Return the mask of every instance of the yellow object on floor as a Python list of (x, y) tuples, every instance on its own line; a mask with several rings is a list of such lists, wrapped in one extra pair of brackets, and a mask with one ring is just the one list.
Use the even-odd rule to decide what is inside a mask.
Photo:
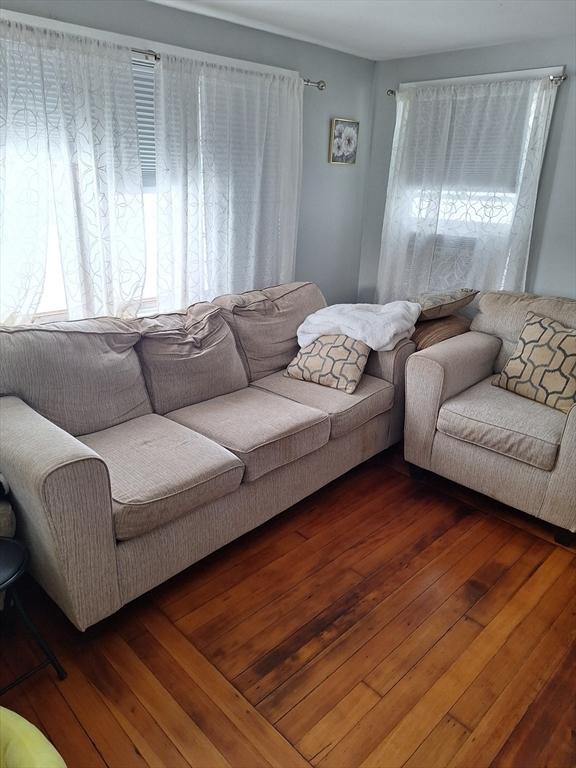
[(32, 724), (19, 715), (5, 708), (0, 707), (0, 768), (66, 768), (64, 761), (56, 750), (41, 732)]

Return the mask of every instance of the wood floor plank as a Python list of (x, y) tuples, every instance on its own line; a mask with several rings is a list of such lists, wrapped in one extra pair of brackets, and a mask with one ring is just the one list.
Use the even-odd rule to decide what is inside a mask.
[[(387, 546), (383, 549), (381, 561), (382, 566), (391, 559), (388, 552), (390, 546), (401, 549), (397, 537), (408, 527), (413, 528), (414, 517), (400, 518), (400, 508), (395, 507), (397, 517), (389, 521), (374, 534), (349, 547), (320, 570), (306, 578), (278, 599), (252, 614), (235, 626), (227, 625), (226, 633), (203, 646), (211, 659), (221, 663), (221, 669), (231, 677), (236, 677), (245, 669), (281, 643), (285, 639), (336, 601), (344, 593), (344, 600), (351, 600), (351, 588), (363, 579), (357, 571), (356, 566), (364, 557), (366, 553), (381, 545), (380, 538), (384, 538)], [(444, 513), (443, 522), (428, 532), (428, 538), (416, 532), (411, 533), (412, 544), (417, 538), (420, 545), (424, 546), (450, 527), (456, 521)], [(370, 587), (370, 582), (364, 582), (363, 587), (355, 591), (355, 603)], [(242, 682), (238, 681), (239, 686), (245, 685), (249, 675), (245, 675)], [(326, 586), (326, 595), (322, 591), (322, 586)], [(276, 627), (271, 627), (276, 619)]]
[(449, 715), (446, 715), (433, 730), (408, 761), (404, 764), (404, 768), (444, 768), (449, 761), (464, 743), (469, 735), (469, 731), (464, 726)]
[(187, 639), (163, 614), (150, 608), (143, 620), (148, 630), (192, 677), (197, 684), (216, 704), (272, 766), (283, 768), (288, 765), (300, 768), (308, 765), (307, 761), (285, 740), (257, 710), (249, 705), (241, 695), (226, 679)]
[(298, 701), (293, 703), (289, 711), (278, 719), (278, 713), (283, 711), (289, 699), (285, 697), (273, 716), (279, 730), (292, 740), (300, 738), (360, 680), (376, 667), (380, 660), (390, 653), (445, 601), (446, 597), (463, 585), (495, 549), (500, 549), (508, 532), (498, 528), (466, 550), (464, 546), (455, 563), (445, 558), (444, 571), (439, 562), (423, 571), (394, 593), (371, 613), (368, 619), (360, 622), (317, 663), (307, 670), (296, 685), (290, 686), (290, 698), (298, 696)]
[(108, 765), (120, 764), (129, 768), (141, 768), (148, 765), (135, 744), (120, 725), (96, 690), (79, 669), (71, 653), (67, 653), (60, 659), (67, 672), (67, 678), (59, 683), (58, 688), (63, 697), (94, 744), (98, 745), (99, 752)]
[(53, 681), (49, 671), (44, 671), (39, 673), (32, 684), (28, 682), (24, 683), (24, 690), (34, 691), (29, 697), (38, 718), (41, 722), (49, 740), (58, 745), (58, 749), (67, 765), (71, 766), (78, 765), (88, 768), (105, 768), (106, 764), (100, 753), (80, 724), (73, 711), (68, 705), (62, 696), (58, 687)]
[[(309, 687), (308, 671), (320, 661), (323, 665), (325, 657), (339, 651), (340, 645), (349, 643), (348, 637), (359, 632), (367, 637), (356, 646), (354, 651), (379, 630), (378, 615), (372, 613), (396, 592), (403, 589), (403, 594), (395, 596), (393, 608), (405, 598), (417, 593), (420, 583), (422, 592), (435, 578), (435, 568), (448, 568), (479, 540), (493, 529), (493, 522), (471, 516), (462, 519), (437, 539), (420, 550), (417, 546), (405, 557), (399, 555), (355, 590), (307, 625), (234, 681), (250, 701), (257, 704), (264, 714), (272, 719), (279, 719), (315, 686)], [(389, 613), (390, 603), (383, 610)]]
[(187, 614), (176, 622), (181, 631), (200, 645), (207, 643), (226, 631), (232, 621), (236, 623), (275, 599), (305, 578), (336, 558), (357, 542), (370, 535), (386, 522), (386, 503), (393, 500), (397, 485), (393, 487), (377, 501), (359, 505), (350, 515), (338, 520), (313, 539), (307, 540), (294, 551), (276, 559), (265, 567), (260, 569), (236, 586)]
[(164, 731), (105, 657), (92, 647), (84, 647), (76, 660), (86, 677), (98, 691), (113, 715), (134, 744), (147, 763), (154, 768), (168, 765), (172, 768), (189, 768), (189, 764)]
[[(453, 517), (449, 514), (442, 524), (430, 527), (430, 521), (417, 525), (413, 515), (401, 516), (399, 508), (395, 508), (397, 516), (374, 534), (348, 548), (333, 561), (341, 567), (354, 569), (367, 550), (372, 551), (373, 541), (383, 535), (387, 542), (393, 544), (405, 529), (407, 516), (412, 529), (410, 546), (403, 550), (398, 548), (394, 556), (383, 555), (380, 569), (356, 588), (349, 591), (320, 614), (259, 660), (250, 668), (235, 679), (235, 684), (255, 703), (294, 673), (294, 663), (302, 665), (357, 621), (393, 590), (394, 580), (399, 572), (406, 574), (408, 568), (417, 562), (416, 556), (429, 547), (439, 547), (437, 540), (445, 533), (447, 538), (453, 537), (474, 523), (473, 517), (461, 520), (457, 514)], [(427, 507), (421, 508), (412, 500), (416, 510), (425, 512)]]
[[(510, 682), (503, 693), (496, 701), (449, 764), (449, 768), (468, 768), (472, 761), (478, 761), (481, 755), (481, 765), (489, 766), (508, 739), (510, 735), (550, 676), (569, 654), (567, 650), (576, 638), (576, 597), (566, 607)], [(569, 555), (568, 551), (562, 550), (563, 554)]]
[(503, 644), (513, 630), (538, 602), (551, 585), (564, 573), (573, 559), (571, 554), (563, 550), (555, 550), (495, 618), (475, 639), (469, 647), (444, 675), (434, 684), (411, 711), (368, 757), (362, 764), (362, 768), (374, 768), (385, 762), (391, 768), (402, 766), (420, 744), (447, 713), (464, 691), (473, 681)]
[[(538, 756), (540, 767), (545, 768), (573, 768), (576, 764), (576, 695), (572, 689), (572, 700), (563, 713), (558, 714), (558, 708), (554, 706), (553, 710), (556, 714), (556, 722), (547, 735), (547, 744)], [(574, 676), (571, 683), (574, 684)]]
[(297, 743), (299, 749), (314, 765), (318, 764), (327, 753), (332, 750), (381, 699), (379, 695), (362, 682), (360, 682), (326, 715)]
[(396, 683), (437, 641), (465, 612), (470, 616), (475, 605), (483, 599), (483, 595), (505, 578), (508, 570), (528, 545), (523, 535), (512, 536), (510, 541), (503, 547), (447, 600), (403, 643), (377, 666), (366, 679), (369, 684), (382, 695), (392, 688)]
[(311, 620), (323, 610), (361, 581), (362, 577), (354, 571), (343, 569), (340, 563), (336, 560), (302, 581), (282, 596), (279, 600), (269, 603), (205, 647), (210, 659), (230, 678), (236, 677), (304, 624)]
[(228, 568), (223, 565), (226, 561), (219, 561), (221, 568), (213, 568), (209, 572), (207, 577), (205, 572), (195, 577), (193, 586), (188, 579), (188, 586), (177, 599), (155, 601), (174, 622), (235, 586), (270, 563), (299, 547), (306, 540), (300, 533), (293, 531), (277, 539), (275, 538), (265, 544), (262, 551), (259, 546), (250, 558), (240, 558), (236, 564)]
[(227, 717), (186, 671), (149, 632), (146, 631), (132, 643), (132, 648), (157, 678), (162, 680), (162, 684), (187, 714), (224, 756), (232, 766), (246, 765), (255, 768), (269, 768), (270, 764), (250, 743), (243, 734)]
[(459, 620), (433, 647), (387, 694), (358, 724), (356, 728), (331, 751), (321, 763), (321, 768), (340, 768), (344, 765), (360, 764), (378, 745), (382, 740), (418, 702), (435, 682), (448, 670), (451, 665), (468, 647), (481, 631), (481, 626), (465, 617)]
[[(558, 713), (566, 712), (571, 718), (571, 729), (576, 728), (576, 698), (575, 694), (576, 668), (576, 645), (573, 645), (558, 667), (556, 671), (546, 683), (540, 693), (530, 705), (514, 730), (492, 763), (495, 768), (512, 768), (512, 766), (537, 766), (546, 764), (544, 757), (548, 749), (551, 735), (557, 726)], [(571, 765), (576, 765), (576, 750), (572, 749)], [(566, 744), (576, 746), (576, 738), (564, 740)]]
[(100, 640), (100, 647), (108, 660), (159, 724), (191, 766), (200, 768), (206, 766), (227, 768), (230, 764), (145, 665), (119, 636), (109, 634)]
[(451, 714), (471, 730), (475, 728), (485, 713), (506, 686), (518, 667), (529, 654), (570, 600), (576, 590), (576, 569), (572, 563), (561, 582), (553, 585), (534, 608), (511, 633), (503, 645), (451, 709)]
[(511, 597), (535, 571), (546, 557), (553, 551), (553, 546), (544, 541), (531, 539), (531, 546), (522, 556), (506, 576), (498, 582), (493, 589), (474, 605), (468, 615), (479, 623), (485, 626), (492, 620)]
[[(186, 571), (179, 574), (155, 589), (152, 595), (155, 602), (172, 616), (169, 606), (193, 593), (198, 587), (202, 588), (205, 582), (219, 578), (243, 561), (255, 559), (256, 564), (272, 544), (296, 532), (308, 539), (307, 528), (316, 524), (320, 530), (334, 514), (339, 514), (358, 499), (358, 487), (362, 489), (363, 498), (373, 497), (382, 490), (382, 476), (374, 469), (381, 463), (378, 457), (353, 469), (344, 477), (339, 478), (296, 504), (288, 510), (211, 554)], [(179, 614), (177, 618), (186, 613), (189, 609)]]

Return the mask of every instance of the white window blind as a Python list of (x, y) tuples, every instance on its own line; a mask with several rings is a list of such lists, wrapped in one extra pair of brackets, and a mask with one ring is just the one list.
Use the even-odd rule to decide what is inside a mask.
[(138, 143), (142, 170), (143, 185), (145, 189), (155, 188), (156, 182), (156, 157), (155, 134), (154, 82), (156, 61), (135, 55), (132, 66), (136, 104), (136, 112)]

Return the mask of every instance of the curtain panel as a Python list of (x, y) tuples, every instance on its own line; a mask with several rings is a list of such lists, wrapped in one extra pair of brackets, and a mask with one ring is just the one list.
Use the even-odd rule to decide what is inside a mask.
[(158, 253), (157, 259), (159, 311), (164, 311), (230, 292), (237, 292), (290, 281), (294, 275), (302, 159), (302, 82), (297, 73), (243, 70), (234, 66), (189, 58), (163, 55), (156, 69), (156, 169)]
[(557, 87), (548, 79), (538, 79), (471, 84), (401, 88), (397, 97), (397, 112), (382, 237), (377, 293), (380, 302), (417, 296), (421, 292), (467, 287), (483, 290), (520, 290), (524, 288), (538, 184)]
[(42, 293), (46, 274), (46, 256), (51, 236), (56, 239), (59, 251), (69, 319), (106, 314), (132, 317), (140, 306), (146, 263), (141, 172), (138, 148), (130, 49), (101, 41), (0, 20), (0, 284), (1, 322), (11, 323), (32, 321)]
[(297, 73), (212, 58), (198, 53), (185, 58), (164, 53), (155, 63), (137, 63), (131, 48), (2, 19), (0, 28), (0, 322), (10, 324), (36, 321), (46, 304), (46, 287), (62, 283), (64, 294), (54, 310), (70, 319), (103, 315), (132, 317), (145, 310), (171, 311), (226, 292), (236, 292), (293, 280), (302, 161), (302, 81)]

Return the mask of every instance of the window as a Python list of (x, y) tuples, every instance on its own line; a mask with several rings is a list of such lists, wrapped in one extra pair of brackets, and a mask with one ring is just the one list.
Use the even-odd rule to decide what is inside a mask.
[(2, 152), (7, 149), (0, 190), (3, 224), (0, 230), (0, 321), (12, 324), (108, 315), (129, 318), (142, 313), (174, 311), (214, 296), (293, 279), (301, 171), (302, 80), (296, 72), (192, 52), (164, 52), (156, 63), (156, 56), (137, 55), (128, 45), (96, 37), (83, 37), (70, 27), (43, 28), (0, 19), (0, 38), (9, 76), (0, 83), (3, 123)]
[[(136, 106), (138, 145), (142, 170), (143, 203), (144, 209), (146, 245), (146, 276), (141, 310), (141, 314), (153, 312), (157, 304), (157, 233), (156, 176), (155, 120), (154, 109), (154, 70), (156, 62), (152, 56), (134, 53), (132, 68)], [(67, 319), (66, 300), (58, 235), (53, 197), (50, 191), (50, 211), (47, 236), (47, 254), (45, 278), (42, 294), (35, 318), (41, 322), (49, 322)]]
[(403, 85), (398, 94), (397, 115), (383, 228), (378, 287), (379, 301), (413, 297), (427, 290), (448, 290), (463, 286), (484, 290), (522, 290), (524, 286), (531, 231), (539, 177), (556, 91), (550, 70), (428, 82)]

